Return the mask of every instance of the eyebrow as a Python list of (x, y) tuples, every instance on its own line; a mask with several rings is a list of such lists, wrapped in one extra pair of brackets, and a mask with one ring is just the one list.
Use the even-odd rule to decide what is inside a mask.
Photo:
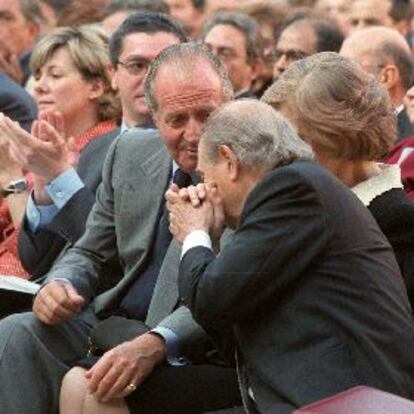
[(58, 64), (46, 65), (48, 64), (44, 65), (44, 68), (48, 70), (61, 69), (62, 69), (62, 66)]
[(149, 61), (152, 60), (148, 58), (138, 54), (133, 54), (124, 58), (124, 61), (137, 61), (141, 60), (145, 61)]
[(15, 17), (14, 14), (7, 10), (0, 10), (0, 18), (13, 18)]

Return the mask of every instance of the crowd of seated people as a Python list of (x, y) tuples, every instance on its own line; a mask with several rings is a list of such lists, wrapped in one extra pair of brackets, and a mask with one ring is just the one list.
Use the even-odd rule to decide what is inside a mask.
[[(407, 0), (90, 0), (0, 0), (0, 275), (30, 279), (42, 285), (29, 308), (11, 301), (0, 321), (0, 399), (1, 411), (13, 413), (158, 413), (289, 413), (298, 407), (358, 385), (368, 385), (414, 400), (414, 383), (409, 378), (414, 361), (408, 354), (414, 328), (411, 324), (414, 302), (414, 51), (414, 2)], [(306, 360), (315, 358), (322, 361), (319, 369)], [(311, 370), (312, 380), (300, 381)], [(24, 399), (20, 390), (30, 390)]]

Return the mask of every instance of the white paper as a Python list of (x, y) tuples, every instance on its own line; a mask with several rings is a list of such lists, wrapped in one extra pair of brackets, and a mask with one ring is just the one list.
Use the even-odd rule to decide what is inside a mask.
[(0, 275), (0, 289), (4, 289), (26, 293), (34, 295), (40, 289), (40, 285), (36, 283), (31, 282), (24, 279), (13, 276), (6, 276)]

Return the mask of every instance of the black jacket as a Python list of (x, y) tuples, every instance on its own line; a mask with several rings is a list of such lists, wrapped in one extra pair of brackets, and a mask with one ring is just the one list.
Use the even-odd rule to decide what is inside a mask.
[(179, 287), (180, 293), (198, 323), (211, 333), (234, 331), (244, 390), (252, 389), (260, 413), (289, 413), (295, 408), (361, 384), (368, 385), (410, 398), (414, 398), (414, 356), (412, 352), (414, 329), (411, 311), (404, 285), (391, 248), (372, 216), (355, 195), (334, 177), (312, 161), (295, 161), (268, 174), (253, 190), (248, 197), (232, 240), (216, 257), (208, 248), (196, 247), (186, 252), (180, 266)]

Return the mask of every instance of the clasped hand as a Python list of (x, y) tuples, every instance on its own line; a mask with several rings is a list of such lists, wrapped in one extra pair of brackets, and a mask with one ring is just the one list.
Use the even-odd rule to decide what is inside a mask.
[(179, 189), (174, 183), (166, 193), (167, 207), (170, 213), (170, 230), (175, 239), (182, 244), (184, 240), (193, 230), (202, 230), (208, 233), (212, 239), (214, 245), (217, 243), (223, 231), (225, 218), (222, 201), (214, 184), (210, 183)]

